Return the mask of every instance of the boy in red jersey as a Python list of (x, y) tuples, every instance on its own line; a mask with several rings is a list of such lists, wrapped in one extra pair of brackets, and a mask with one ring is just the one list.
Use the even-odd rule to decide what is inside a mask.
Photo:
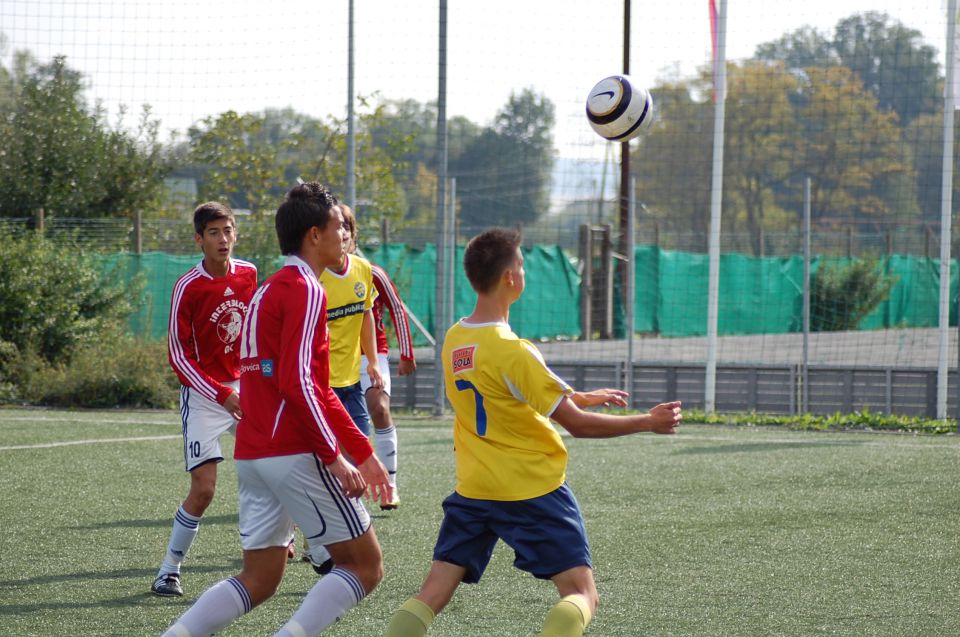
[(325, 292), (317, 277), (325, 268), (342, 261), (346, 239), (336, 198), (317, 182), (293, 187), (276, 213), (276, 229), (286, 264), (263, 284), (253, 299), (240, 336), (243, 417), (238, 426), (235, 454), (239, 487), (239, 521), (243, 558), (243, 572), (213, 585), (163, 636), (170, 637), (212, 635), (273, 595), (280, 584), (286, 564), (287, 549), (296, 523), (312, 544), (325, 546), (338, 565), (309, 591), (299, 609), (276, 635), (283, 637), (315, 636), (363, 599), (381, 580), (383, 573), (382, 555), (368, 513), (358, 497), (366, 493), (375, 500), (388, 501), (392, 495), (387, 472), (329, 385), (329, 335)]
[(178, 279), (173, 290), (169, 322), (168, 349), (170, 364), (181, 382), (180, 405), (184, 443), (185, 468), (191, 475), (190, 491), (175, 515), (166, 554), (151, 588), (154, 594), (162, 596), (181, 596), (180, 566), (198, 532), (201, 517), (214, 497), (218, 465), (223, 459), (219, 438), (225, 431), (234, 431), (241, 412), (238, 390), (240, 373), (239, 346), (238, 339), (242, 322), (257, 286), (257, 272), (254, 264), (231, 258), (237, 236), (233, 211), (217, 201), (200, 204), (194, 212), (195, 241), (203, 254), (203, 260)]

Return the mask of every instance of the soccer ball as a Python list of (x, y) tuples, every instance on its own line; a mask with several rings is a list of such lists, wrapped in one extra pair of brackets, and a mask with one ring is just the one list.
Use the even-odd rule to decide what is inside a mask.
[(586, 111), (589, 122), (594, 131), (607, 140), (619, 142), (625, 142), (634, 138), (651, 125), (654, 115), (653, 99), (649, 92), (635, 84), (628, 75), (613, 75), (605, 78), (596, 84), (590, 92), (586, 104)]

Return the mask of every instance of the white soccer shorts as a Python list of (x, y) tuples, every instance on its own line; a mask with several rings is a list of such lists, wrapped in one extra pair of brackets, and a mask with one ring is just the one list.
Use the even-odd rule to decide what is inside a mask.
[(314, 454), (297, 454), (293, 455), (236, 461), (239, 489), (239, 526), (242, 549), (249, 550), (288, 545), (293, 539), (294, 524), (299, 527), (310, 546), (326, 545), (356, 538), (364, 534), (370, 526), (369, 514), (359, 498), (350, 498), (344, 495), (339, 482)]
[[(196, 391), (181, 385), (180, 400), (180, 408), (184, 446), (184, 458), (186, 471), (191, 471), (197, 467), (208, 462), (218, 462), (224, 460), (219, 440), (220, 436), (226, 432), (236, 433), (236, 421), (221, 405), (202, 396)], [(239, 381), (224, 383), (235, 390), (239, 390)]]
[[(384, 353), (378, 353), (378, 367), (383, 380), (383, 391), (389, 396), (391, 393), (391, 380), (390, 365), (388, 355)], [(368, 389), (372, 386), (367, 371), (368, 364), (366, 356), (361, 356), (361, 370), (360, 374), (361, 392), (365, 395)]]

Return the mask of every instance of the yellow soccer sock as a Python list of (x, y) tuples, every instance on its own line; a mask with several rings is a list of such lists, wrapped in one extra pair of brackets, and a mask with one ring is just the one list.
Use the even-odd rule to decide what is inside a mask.
[(426, 604), (415, 598), (410, 598), (394, 613), (385, 633), (385, 637), (424, 637), (430, 624), (434, 618), (434, 613)]
[(560, 600), (547, 614), (540, 637), (581, 637), (592, 618), (592, 613), (586, 599), (581, 595), (570, 595)]

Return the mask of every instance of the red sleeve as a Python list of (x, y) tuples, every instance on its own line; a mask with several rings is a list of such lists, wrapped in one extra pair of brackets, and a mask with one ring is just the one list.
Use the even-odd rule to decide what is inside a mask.
[(372, 268), (374, 279), (374, 285), (389, 312), (394, 326), (401, 360), (414, 360), (411, 334), (403, 302), (394, 285), (384, 270), (377, 265)]
[(195, 301), (189, 290), (189, 284), (192, 279), (189, 273), (177, 281), (173, 291), (168, 331), (168, 355), (171, 366), (182, 384), (195, 390), (208, 399), (222, 405), (233, 391), (231, 388), (215, 380), (202, 369), (196, 355), (195, 337), (192, 326), (192, 311)]
[[(329, 386), (328, 377), (328, 350), (329, 346), (326, 325), (326, 306), (322, 286), (301, 280), (299, 285), (286, 295), (280, 333), (280, 349), (277, 373), (279, 389), (289, 408), (294, 410), (314, 451), (326, 465), (334, 461), (339, 452), (338, 440), (343, 442), (345, 448), (357, 464), (373, 454), (369, 442), (357, 428)], [(366, 449), (361, 448), (352, 434), (351, 429), (366, 441)]]

